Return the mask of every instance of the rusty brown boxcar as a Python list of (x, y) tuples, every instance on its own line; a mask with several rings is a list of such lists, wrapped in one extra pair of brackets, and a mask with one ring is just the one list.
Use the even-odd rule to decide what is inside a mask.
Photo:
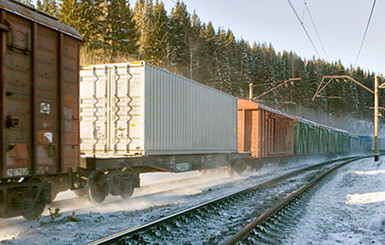
[(238, 99), (238, 152), (250, 152), (252, 157), (257, 158), (262, 158), (288, 156), (292, 156), (294, 153), (294, 132), (293, 119), (275, 110), (248, 100)]
[(75, 170), (79, 165), (79, 108), (78, 104), (79, 84), (79, 50), (82, 42), (79, 33), (74, 29), (59, 22), (56, 18), (20, 3), (11, 0), (0, 0), (0, 60), (1, 64), (0, 109), (0, 139), (0, 217), (7, 217), (39, 211), (48, 198), (50, 192), (48, 182), (52, 181), (55, 176)]

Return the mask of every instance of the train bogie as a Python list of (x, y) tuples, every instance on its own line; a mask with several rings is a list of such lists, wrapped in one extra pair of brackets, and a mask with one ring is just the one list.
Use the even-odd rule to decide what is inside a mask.
[[(79, 33), (75, 30), (59, 22), (55, 18), (15, 1), (0, 0), (0, 46), (1, 68), (0, 103), (1, 112), (0, 121), (0, 182), (7, 183), (0, 188), (1, 199), (6, 205), (0, 205), (0, 216), (15, 212), (8, 210), (25, 210), (22, 203), (38, 203), (45, 202), (46, 193), (50, 192), (44, 179), (48, 176), (68, 173), (70, 169), (75, 171), (79, 164), (79, 128), (78, 91), (79, 51), (81, 40)], [(13, 195), (20, 195), (17, 199), (21, 203), (13, 202)], [(12, 181), (23, 177), (23, 181)], [(24, 188), (20, 186), (29, 186)]]

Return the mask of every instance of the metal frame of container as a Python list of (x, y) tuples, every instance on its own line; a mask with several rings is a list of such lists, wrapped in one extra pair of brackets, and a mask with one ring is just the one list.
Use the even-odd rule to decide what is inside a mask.
[(294, 153), (294, 142), (293, 119), (289, 116), (267, 107), (248, 100), (238, 99), (238, 130), (239, 134), (238, 139), (238, 152), (251, 152), (251, 156), (257, 158), (284, 156), (292, 156)]
[(132, 63), (94, 65), (82, 67), (80, 72), (81, 80), (80, 84), (81, 90), (81, 151), (85, 156), (102, 157), (114, 157), (162, 155), (211, 154), (237, 152), (237, 133), (236, 129), (237, 117), (236, 111), (237, 105), (237, 98), (157, 67), (148, 65), (144, 62)]

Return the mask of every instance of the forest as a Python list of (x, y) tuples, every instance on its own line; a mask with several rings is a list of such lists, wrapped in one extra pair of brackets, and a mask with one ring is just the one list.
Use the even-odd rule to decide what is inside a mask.
[[(240, 98), (247, 98), (249, 83), (254, 84), (254, 97), (264, 104), (283, 111), (326, 123), (330, 120), (345, 120), (349, 118), (369, 120), (373, 119), (373, 95), (353, 82), (341, 79), (332, 83), (312, 102), (314, 94), (324, 76), (337, 75), (348, 75), (373, 90), (375, 74), (359, 67), (345, 66), (339, 61), (330, 62), (316, 58), (305, 59), (290, 51), (276, 52), (269, 41), (249, 43), (241, 38), (236, 38), (230, 29), (214, 28), (221, 23), (202, 23), (196, 11), (189, 13), (185, 2), (177, 1), (169, 14), (161, 0), (137, 0), (133, 8), (127, 0), (68, 0), (64, 1), (48, 0), (37, 0), (36, 8), (56, 17), (62, 22), (77, 29), (84, 39), (80, 62), (84, 65), (100, 63), (125, 62), (142, 60)], [(25, 4), (34, 5), (31, 0), (21, 0)], [(273, 90), (262, 97), (257, 96), (270, 89)], [(299, 80), (285, 82), (291, 78), (302, 78)], [(385, 97), (380, 95), (380, 107)], [(286, 86), (278, 86), (284, 82)]]

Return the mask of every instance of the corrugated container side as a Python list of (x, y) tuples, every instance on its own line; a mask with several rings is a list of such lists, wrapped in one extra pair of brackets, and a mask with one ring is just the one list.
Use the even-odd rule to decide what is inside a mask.
[(84, 154), (99, 156), (152, 155), (189, 154), (237, 152), (236, 126), (237, 120), (236, 110), (237, 106), (236, 98), (154, 66), (150, 66), (143, 64), (127, 64), (110, 64), (86, 67), (81, 68), (81, 111), (82, 115), (81, 126), (82, 141), (81, 150)]
[(152, 66), (146, 66), (146, 73), (145, 98), (146, 118), (145, 135), (145, 144), (146, 154), (152, 155), (163, 154), (215, 153), (228, 152), (237, 152), (236, 122), (237, 118), (236, 111), (236, 100), (235, 98), (182, 77)]
[[(77, 39), (67, 36), (53, 28), (33, 22), (27, 18), (23, 18), (21, 13), (16, 15), (1, 9), (2, 23), (6, 22), (9, 27), (9, 31), (1, 31), (1, 67), (2, 71), (1, 84), (2, 89), (1, 150), (1, 178), (11, 177), (66, 173), (72, 167), (74, 171), (79, 164), (79, 138), (78, 87), (79, 49), (81, 42)], [(12, 7), (16, 3), (9, 3)]]

